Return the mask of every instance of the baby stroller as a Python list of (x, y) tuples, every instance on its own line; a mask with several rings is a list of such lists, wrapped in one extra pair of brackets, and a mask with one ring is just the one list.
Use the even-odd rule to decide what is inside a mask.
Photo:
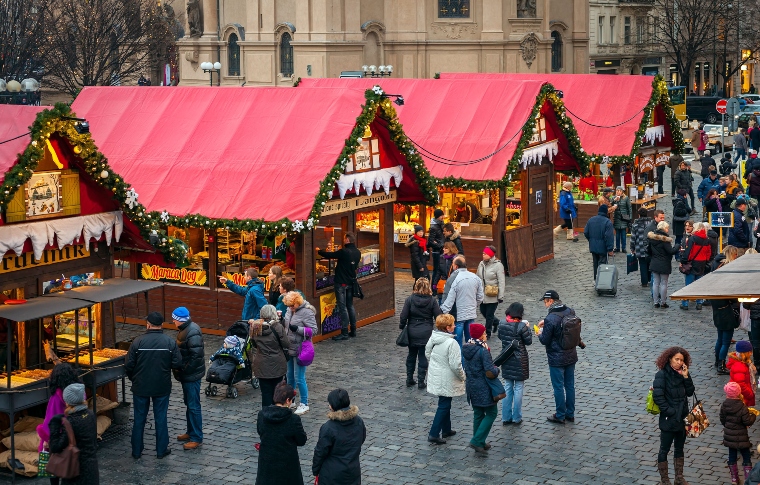
[(228, 386), (226, 392), (226, 397), (234, 398), (238, 398), (238, 391), (234, 384), (246, 380), (250, 380), (250, 383), (254, 389), (258, 389), (260, 385), (258, 379), (253, 375), (252, 368), (252, 363), (248, 357), (248, 351), (250, 347), (249, 326), (248, 321), (237, 321), (226, 332), (227, 336), (235, 336), (243, 341), (243, 348), (244, 368), (238, 368), (238, 359), (231, 355), (219, 354), (211, 364), (207, 372), (206, 380), (209, 384), (204, 391), (206, 396), (216, 396), (219, 391), (216, 384)]

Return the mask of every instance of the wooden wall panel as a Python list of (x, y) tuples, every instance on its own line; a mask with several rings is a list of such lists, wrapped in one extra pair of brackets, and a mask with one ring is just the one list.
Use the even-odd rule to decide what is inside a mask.
[(535, 249), (533, 239), (533, 228), (530, 224), (504, 232), (504, 241), (507, 258), (507, 271), (509, 276), (515, 276), (536, 268), (536, 264)]

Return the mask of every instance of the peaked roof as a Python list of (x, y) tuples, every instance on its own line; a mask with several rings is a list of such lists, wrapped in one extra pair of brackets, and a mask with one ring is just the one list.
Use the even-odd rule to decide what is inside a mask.
[(0, 105), (0, 142), (5, 142), (0, 144), (0, 183), (4, 179), (4, 175), (17, 161), (18, 155), (23, 152), (31, 140), (30, 130), (29, 128), (35, 120), (38, 113), (50, 107), (44, 106), (4, 105)]

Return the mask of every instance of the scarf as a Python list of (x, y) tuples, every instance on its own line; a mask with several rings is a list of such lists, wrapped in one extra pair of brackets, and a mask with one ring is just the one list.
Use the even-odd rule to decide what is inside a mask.
[(418, 242), (422, 251), (424, 252), (427, 251), (427, 241), (424, 237), (420, 237), (415, 234), (413, 236)]
[(750, 372), (751, 383), (753, 387), (757, 385), (757, 370), (754, 364), (750, 362), (751, 363), (748, 363), (749, 372)]
[(490, 352), (490, 349), (486, 341), (485, 341), (478, 339), (470, 338), (467, 343), (470, 344), (474, 344), (479, 345), (484, 348), (488, 351)]
[(71, 415), (82, 411), (86, 411), (88, 408), (86, 403), (81, 403), (79, 404), (74, 406), (68, 405), (66, 406), (65, 413), (67, 415)]

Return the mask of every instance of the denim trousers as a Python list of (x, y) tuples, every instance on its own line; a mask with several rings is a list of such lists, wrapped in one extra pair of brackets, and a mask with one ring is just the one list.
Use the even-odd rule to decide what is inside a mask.
[(686, 439), (686, 433), (685, 429), (677, 432), (673, 432), (661, 431), (661, 439), (658, 457), (658, 463), (667, 462), (667, 457), (673, 444), (675, 445), (674, 458), (684, 458), (684, 446)]
[(550, 366), (550, 376), (554, 394), (556, 413), (557, 419), (573, 418), (575, 409), (575, 383), (574, 374), (575, 364), (562, 367), (558, 367)]
[[(687, 286), (695, 281), (696, 281), (702, 277), (702, 275), (698, 275), (688, 274), (683, 276), (685, 276), (685, 285)], [(682, 300), (682, 301), (681, 305), (684, 307), (688, 307), (688, 300)], [(698, 304), (702, 304), (704, 300), (700, 299), (699, 299), (695, 301)]]
[(743, 160), (747, 159), (746, 158), (746, 152), (744, 149), (740, 149), (736, 148), (736, 154), (733, 160), (734, 164), (735, 163), (741, 158)]
[(203, 439), (202, 424), (202, 418), (200, 398), (200, 394), (201, 380), (190, 382), (182, 382), (183, 397), (183, 401), (186, 406), (187, 433), (190, 437), (190, 441), (198, 443), (202, 443)]
[(452, 397), (443, 396), (439, 396), (438, 405), (429, 435), (431, 437), (440, 437), (441, 433), (451, 433), (451, 415)]
[(470, 335), (469, 328), (470, 324), (474, 322), (474, 319), (469, 319), (467, 320), (459, 321), (455, 322), (455, 337), (460, 346), (461, 350), (462, 345), (470, 339)]
[(336, 284), (334, 288), (336, 296), (336, 304), (341, 319), (342, 333), (347, 333), (350, 325), (351, 329), (355, 331), (356, 327), (356, 313), (353, 304), (353, 289), (350, 285)]
[(480, 311), (483, 316), (485, 320), (485, 326), (487, 331), (487, 335), (490, 337), (491, 333), (497, 331), (499, 320), (495, 317), (495, 313), (498, 305), (498, 303), (480, 303)]
[(498, 414), (498, 405), (496, 404), (487, 407), (473, 406), (473, 436), (470, 443), (475, 446), (484, 447), (492, 426)]
[(753, 347), (753, 359), (756, 366), (760, 365), (760, 319), (751, 319), (750, 333), (749, 337), (751, 343)]
[(738, 452), (742, 452), (741, 453), (743, 460), (743, 466), (751, 466), (751, 459), (750, 448), (744, 448), (740, 449), (732, 448), (728, 448), (728, 459), (727, 463), (730, 465), (737, 463)]
[(627, 229), (615, 229), (615, 249), (625, 252), (626, 250), (626, 233)]
[(506, 380), (504, 382), (506, 392), (506, 396), (502, 401), (502, 422), (517, 422), (522, 420), (522, 404), (524, 385), (524, 381)]
[(298, 365), (294, 357), (287, 362), (287, 377), (286, 375), (287, 384), (295, 388), (297, 387), (300, 401), (303, 405), (308, 406), (308, 389), (306, 381), (306, 367)]
[(153, 403), (153, 411), (156, 433), (156, 448), (157, 456), (162, 456), (167, 450), (169, 443), (167, 416), (170, 395), (149, 397), (138, 396), (133, 394), (133, 410), (134, 420), (131, 437), (132, 453), (135, 457), (142, 454), (144, 447), (143, 437), (151, 400)]
[(437, 286), (438, 282), (442, 276), (439, 270), (439, 266), (441, 254), (440, 252), (432, 252), (432, 258), (433, 270), (431, 282), (431, 289), (434, 295), (437, 294)]
[(667, 303), (667, 290), (668, 280), (670, 275), (666, 274), (659, 273), (653, 272), (653, 283), (652, 287), (654, 303), (661, 303), (659, 304)]
[(648, 257), (638, 257), (641, 284), (645, 285), (649, 283), (651, 278), (648, 266)]
[(406, 361), (406, 369), (408, 377), (414, 375), (415, 365), (418, 365), (418, 376), (421, 380), (428, 369), (428, 361), (425, 355), (425, 346), (408, 346), (408, 353)]
[(728, 351), (734, 331), (733, 329), (729, 330), (722, 330), (718, 329), (716, 334), (718, 334), (715, 346), (715, 354), (719, 360), (725, 360), (727, 357)]

